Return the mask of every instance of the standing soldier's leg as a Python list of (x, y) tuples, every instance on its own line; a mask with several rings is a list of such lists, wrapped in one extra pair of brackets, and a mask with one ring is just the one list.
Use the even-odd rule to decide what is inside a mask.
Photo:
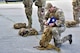
[(28, 28), (32, 28), (32, 16), (31, 18), (32, 14), (32, 8), (33, 0), (23, 0), (24, 8), (25, 6), (25, 11), (28, 21)]
[(77, 6), (77, 11), (76, 18), (77, 24), (79, 24), (80, 12), (80, 6)]
[(45, 9), (45, 4), (46, 0), (36, 0), (35, 4), (38, 8), (38, 12), (37, 12), (39, 19), (41, 30), (39, 31), (43, 31), (44, 28), (43, 21), (44, 16), (45, 12), (44, 7)]
[(72, 35), (71, 34), (62, 38), (63, 39), (60, 39), (59, 32), (58, 28), (56, 27), (52, 29), (53, 37), (55, 46), (58, 47), (60, 47), (62, 43), (67, 42), (65, 41), (69, 41), (70, 45), (72, 42)]
[(73, 16), (74, 20), (78, 23), (76, 24), (79, 24), (79, 12), (78, 8), (80, 4), (80, 0), (73, 0), (72, 4), (73, 6)]
[(38, 14), (37, 12), (39, 19), (38, 17), (40, 24), (41, 30), (40, 31), (42, 32), (44, 28), (43, 21), (43, 16), (41, 15), (42, 7), (38, 7)]
[(79, 23), (79, 15), (78, 14), (80, 13), (75, 11), (74, 14), (74, 19), (77, 23), (78, 25)]

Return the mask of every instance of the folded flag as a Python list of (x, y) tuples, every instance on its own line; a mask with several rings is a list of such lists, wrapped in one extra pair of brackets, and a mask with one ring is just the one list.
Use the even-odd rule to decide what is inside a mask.
[(56, 22), (56, 18), (54, 17), (52, 17), (47, 20), (48, 25), (51, 23), (55, 23)]

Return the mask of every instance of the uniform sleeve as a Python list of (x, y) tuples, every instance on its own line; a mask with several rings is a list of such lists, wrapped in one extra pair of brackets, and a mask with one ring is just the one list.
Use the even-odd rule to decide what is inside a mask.
[(58, 17), (59, 15), (59, 21), (58, 19), (56, 25), (59, 26), (66, 24), (65, 23), (65, 19), (63, 11), (61, 9), (57, 11)]
[(44, 19), (47, 20), (48, 20), (49, 16), (49, 12), (47, 12)]

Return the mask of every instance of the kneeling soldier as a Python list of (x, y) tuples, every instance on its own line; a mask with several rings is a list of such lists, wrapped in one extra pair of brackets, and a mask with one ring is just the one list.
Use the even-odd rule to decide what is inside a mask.
[[(48, 18), (55, 17), (56, 18), (56, 22), (54, 24), (54, 22), (49, 24), (48, 26), (52, 28), (52, 32), (55, 46), (58, 47), (60, 47), (62, 43), (66, 42), (68, 40), (71, 45), (72, 43), (72, 34), (68, 34), (70, 35), (63, 37), (65, 38), (60, 39), (61, 33), (65, 31), (65, 21), (64, 14), (62, 10), (56, 7), (52, 6), (52, 4), (50, 3), (48, 3), (46, 8), (47, 8), (48, 11), (45, 17), (45, 20), (48, 20)], [(45, 26), (46, 25), (49, 23), (45, 22)]]

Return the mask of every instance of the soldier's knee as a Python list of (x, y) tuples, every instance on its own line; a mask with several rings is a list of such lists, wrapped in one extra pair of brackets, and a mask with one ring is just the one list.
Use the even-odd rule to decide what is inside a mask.
[(52, 30), (54, 32), (58, 31), (58, 28), (57, 27), (53, 27)]

